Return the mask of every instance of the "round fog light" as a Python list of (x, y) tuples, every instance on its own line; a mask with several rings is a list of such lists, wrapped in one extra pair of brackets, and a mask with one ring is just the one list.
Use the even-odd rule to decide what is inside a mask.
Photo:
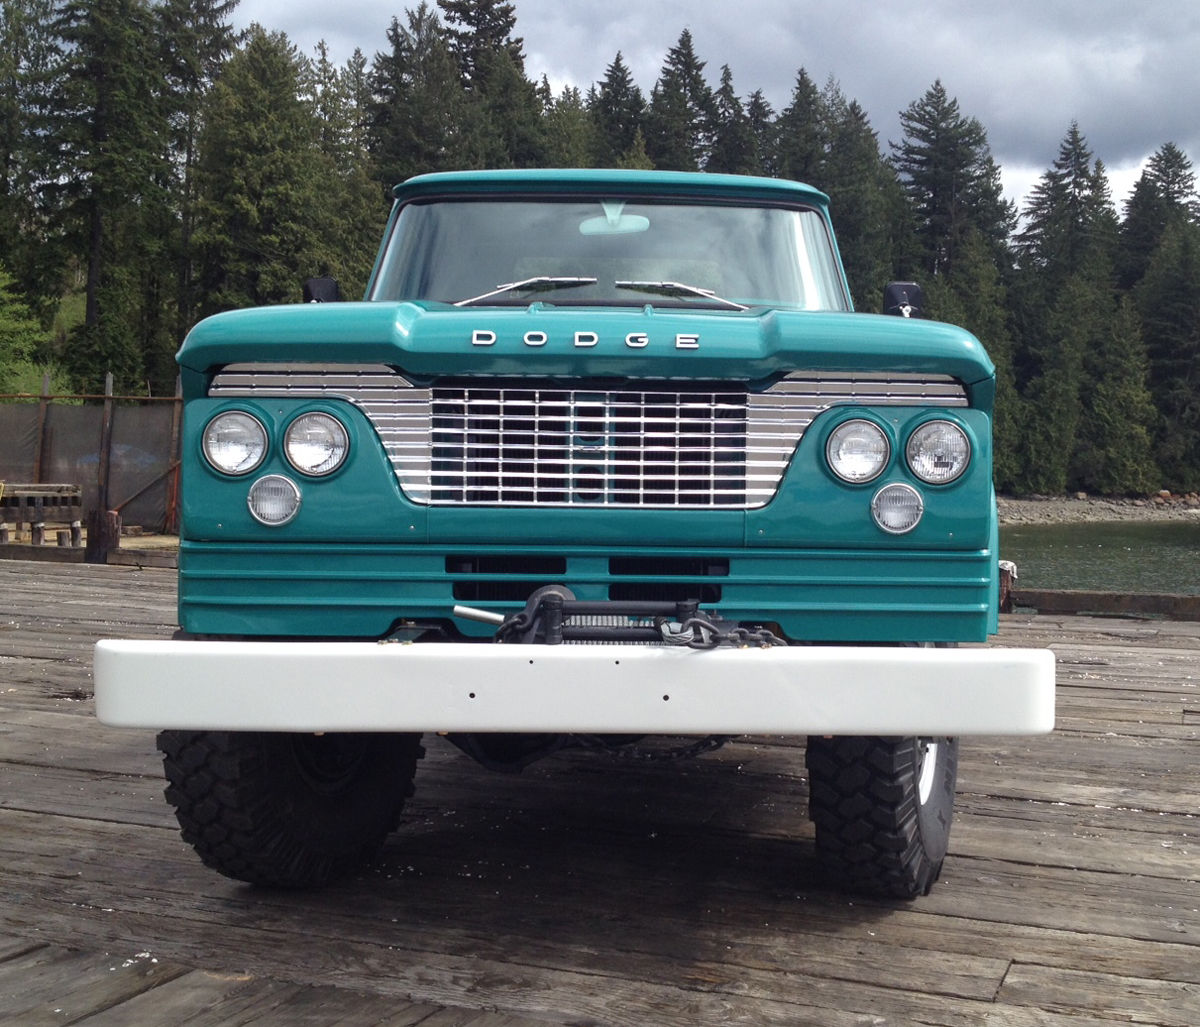
[(877, 525), (886, 532), (893, 534), (904, 534), (915, 528), (922, 518), (923, 512), (923, 501), (919, 493), (907, 484), (890, 484), (880, 489), (872, 500), (871, 507), (872, 515)]
[(249, 511), (256, 520), (265, 525), (276, 526), (285, 524), (294, 518), (299, 509), (301, 501), (301, 493), (296, 484), (286, 477), (279, 475), (268, 475), (254, 482), (249, 491), (247, 499)]

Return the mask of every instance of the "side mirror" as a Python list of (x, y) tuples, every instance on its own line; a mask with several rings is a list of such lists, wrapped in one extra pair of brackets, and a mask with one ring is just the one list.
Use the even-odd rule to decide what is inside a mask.
[(305, 303), (337, 302), (341, 300), (340, 289), (337, 280), (329, 276), (321, 276), (306, 280), (303, 287), (303, 299)]
[(926, 318), (923, 289), (915, 282), (892, 282), (885, 285), (883, 308), (884, 314), (915, 318)]

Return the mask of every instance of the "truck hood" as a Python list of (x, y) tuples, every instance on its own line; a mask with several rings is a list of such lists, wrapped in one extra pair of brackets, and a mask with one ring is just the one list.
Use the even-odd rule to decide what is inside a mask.
[(898, 372), (948, 374), (971, 386), (991, 379), (995, 369), (979, 341), (963, 329), (943, 323), (866, 314), (765, 309), (726, 311), (654, 307), (628, 308), (565, 306), (537, 303), (526, 306), (457, 308), (448, 305), (404, 302), (359, 302), (275, 306), (222, 313), (200, 322), (187, 336), (177, 358), (183, 368), (202, 373), (230, 363), (385, 363), (416, 379), (459, 375), (628, 378), (663, 377), (701, 380), (756, 381), (794, 370)]

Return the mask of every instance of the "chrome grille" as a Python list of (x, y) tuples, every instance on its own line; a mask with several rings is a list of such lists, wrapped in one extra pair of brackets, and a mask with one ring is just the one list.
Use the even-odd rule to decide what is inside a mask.
[(697, 507), (742, 505), (746, 497), (746, 392), (709, 389), (587, 390), (531, 387), (520, 382), (498, 388), (494, 383), (462, 382), (433, 389), (431, 501), (435, 503), (502, 505), (590, 505)]
[(388, 367), (230, 365), (213, 379), (209, 395), (343, 399), (358, 406), (377, 432), (406, 498), (425, 505), (704, 508), (757, 508), (769, 502), (804, 431), (820, 413), (838, 405), (966, 407), (965, 389), (950, 377), (906, 374), (795, 373), (762, 392), (748, 392), (742, 386), (661, 382), (594, 388), (475, 378), (439, 382), (432, 388), (418, 388)]

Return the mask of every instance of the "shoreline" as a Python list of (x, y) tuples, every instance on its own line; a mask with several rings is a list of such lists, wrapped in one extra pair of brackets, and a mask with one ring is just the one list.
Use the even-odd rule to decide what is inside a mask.
[(1001, 496), (997, 499), (999, 522), (1001, 526), (1139, 521), (1144, 522), (1180, 521), (1200, 523), (1200, 495), (1193, 493), (1181, 497), (1164, 491), (1152, 497), (1130, 498), (1093, 497), (1080, 494), (1073, 496), (1020, 498)]

